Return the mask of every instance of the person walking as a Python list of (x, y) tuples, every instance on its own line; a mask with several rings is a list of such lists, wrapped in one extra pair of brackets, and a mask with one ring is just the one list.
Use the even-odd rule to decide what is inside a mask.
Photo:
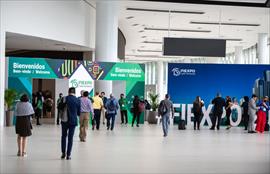
[(133, 128), (135, 122), (135, 119), (137, 123), (136, 126), (139, 127), (140, 116), (141, 114), (139, 107), (140, 101), (138, 96), (136, 94), (133, 101), (133, 114), (132, 125)]
[(241, 106), (243, 109), (242, 119), (243, 119), (245, 129), (243, 130), (247, 130), (248, 126), (248, 122), (249, 118), (248, 109), (249, 97), (248, 96), (244, 96), (244, 101)]
[(225, 105), (226, 117), (227, 129), (226, 127), (227, 130), (231, 128), (232, 127), (230, 123), (230, 117), (232, 112), (231, 108), (233, 105), (232, 101), (230, 96), (226, 96), (226, 104)]
[[(94, 97), (93, 98), (94, 104), (93, 102), (94, 114), (96, 129), (99, 130), (100, 126), (101, 108), (102, 110), (103, 104), (104, 106), (103, 101), (101, 97), (100, 99), (99, 92), (96, 92)], [(94, 130), (94, 126), (92, 129)]]
[(162, 117), (161, 120), (162, 118), (162, 126), (164, 135), (162, 136), (166, 137), (168, 135), (168, 131), (170, 119), (170, 113), (172, 113), (172, 118), (174, 117), (174, 113), (173, 104), (170, 100), (170, 98), (169, 94), (166, 94), (165, 97), (165, 99), (160, 102), (158, 109), (158, 115)]
[(47, 99), (45, 101), (46, 115), (47, 118), (51, 118), (52, 116), (52, 112), (53, 100), (51, 96), (52, 95), (48, 95)]
[(220, 128), (220, 124), (221, 118), (223, 111), (223, 107), (225, 107), (225, 100), (222, 98), (220, 93), (218, 93), (216, 97), (212, 102), (214, 108), (213, 111), (213, 123), (211, 128), (209, 129), (211, 130), (215, 130), (216, 122), (217, 120), (217, 130), (221, 129)]
[(128, 123), (127, 108), (127, 100), (124, 95), (125, 94), (120, 94), (119, 104), (121, 113), (121, 124), (125, 124), (123, 123), (127, 124)]
[(83, 95), (80, 100), (81, 104), (80, 122), (80, 131), (79, 138), (80, 136), (80, 141), (84, 142), (86, 141), (87, 131), (89, 123), (90, 112), (93, 116), (94, 112), (93, 109), (92, 104), (89, 98), (88, 99), (89, 94), (86, 90), (83, 94)]
[(105, 92), (101, 92), (100, 96), (102, 99), (104, 105), (101, 110), (101, 117), (103, 124), (104, 126), (105, 124), (106, 112), (106, 108), (105, 104), (107, 103), (107, 97), (105, 96)]
[(257, 118), (256, 131), (260, 133), (263, 133), (265, 129), (266, 121), (266, 117), (268, 110), (269, 112), (269, 107), (268, 100), (269, 100), (268, 96), (265, 96), (261, 102), (259, 104), (259, 109), (257, 114)]
[(196, 130), (196, 123), (197, 125), (197, 129), (200, 130), (200, 121), (203, 114), (202, 108), (204, 105), (203, 101), (201, 100), (200, 96), (197, 96), (194, 102), (193, 101), (193, 106), (194, 122), (194, 130)]
[(256, 113), (259, 108), (259, 107), (256, 106), (256, 103), (257, 97), (254, 93), (252, 96), (252, 97), (249, 102), (248, 109), (249, 120), (248, 125), (248, 133), (256, 133), (256, 131), (254, 129), (254, 124), (256, 117)]
[[(67, 115), (63, 116), (67, 118), (61, 120), (62, 129), (61, 146), (62, 154), (61, 159), (67, 158), (65, 159), (69, 160), (71, 159), (71, 154), (73, 142), (73, 138), (76, 126), (78, 121), (76, 117), (80, 115), (80, 110), (81, 106), (80, 105), (80, 101), (75, 95), (75, 89), (74, 87), (70, 87), (68, 91), (68, 96), (64, 97), (63, 102), (65, 103), (67, 110), (66, 114)], [(68, 136), (68, 143), (65, 142)], [(66, 145), (67, 143), (67, 151), (66, 149)]]
[(59, 97), (57, 100), (57, 124), (58, 126), (60, 124), (59, 111), (60, 113), (59, 108), (59, 104), (61, 101), (63, 97), (63, 94), (61, 93), (60, 92)]
[(35, 110), (36, 121), (36, 125), (41, 125), (40, 121), (42, 113), (43, 105), (43, 101), (42, 92), (38, 92), (37, 95), (37, 104)]
[(107, 113), (107, 130), (111, 129), (111, 132), (114, 128), (115, 116), (116, 116), (118, 108), (119, 110), (118, 102), (113, 95), (114, 94), (110, 94), (110, 98), (108, 99), (106, 103)]
[(20, 101), (16, 104), (15, 109), (16, 123), (15, 127), (16, 133), (18, 136), (17, 138), (18, 150), (17, 156), (21, 156), (25, 157), (26, 155), (26, 151), (27, 137), (28, 137), (32, 135), (31, 128), (32, 130), (31, 120), (31, 116), (35, 113), (31, 103), (30, 104), (29, 99), (27, 95), (25, 94), (23, 94), (20, 99)]

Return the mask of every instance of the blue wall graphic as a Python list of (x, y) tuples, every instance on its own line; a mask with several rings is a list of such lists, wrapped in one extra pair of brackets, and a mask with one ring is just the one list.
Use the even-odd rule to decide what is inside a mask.
[(270, 96), (270, 65), (244, 65), (200, 64), (183, 64), (169, 63), (168, 66), (168, 92), (171, 96), (171, 100), (175, 103), (182, 104), (192, 104), (196, 96), (200, 96), (204, 101), (207, 108), (211, 102), (211, 100), (215, 97), (217, 92), (221, 93), (223, 97), (227, 96), (236, 97), (239, 103), (243, 96), (250, 96), (254, 93), (258, 95), (261, 99), (264, 95)]

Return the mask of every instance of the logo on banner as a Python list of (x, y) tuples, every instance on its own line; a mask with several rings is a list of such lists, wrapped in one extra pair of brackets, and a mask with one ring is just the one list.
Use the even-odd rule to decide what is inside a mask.
[(173, 68), (172, 71), (174, 76), (187, 75), (196, 75), (196, 70), (194, 69), (185, 69)]

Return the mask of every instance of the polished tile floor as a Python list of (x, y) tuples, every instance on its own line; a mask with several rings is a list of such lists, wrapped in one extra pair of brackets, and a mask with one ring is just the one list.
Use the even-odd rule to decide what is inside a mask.
[(60, 159), (60, 127), (55, 125), (43, 125), (40, 127), (34, 127), (33, 134), (29, 140), (27, 157), (17, 157), (16, 137), (14, 128), (0, 128), (1, 142), (1, 149), (0, 153), (1, 157), (1, 164), (0, 169), (1, 173), (108, 173), (246, 173), (270, 173), (270, 136), (269, 132), (262, 134), (247, 134), (240, 128), (233, 128), (228, 131), (223, 128), (219, 131), (211, 131), (204, 127), (201, 131), (194, 131), (191, 127), (187, 130), (183, 131), (179, 131), (176, 126), (170, 127), (169, 136), (165, 138), (162, 136), (161, 125), (150, 125), (146, 124), (138, 128), (134, 128), (118, 125), (114, 131), (107, 131), (104, 126), (100, 131), (88, 130), (87, 142), (83, 143), (79, 141), (77, 128), (74, 143), (72, 155), (72, 160), (69, 161)]

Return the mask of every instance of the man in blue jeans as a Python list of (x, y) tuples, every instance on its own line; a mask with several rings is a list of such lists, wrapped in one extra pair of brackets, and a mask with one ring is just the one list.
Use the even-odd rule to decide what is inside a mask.
[[(107, 111), (107, 130), (111, 129), (111, 131), (114, 129), (115, 116), (116, 116), (118, 108), (119, 108), (118, 103), (118, 102), (113, 95), (114, 94), (110, 94), (110, 98), (107, 101), (105, 107), (106, 105)], [(113, 121), (110, 121), (111, 120)], [(111, 128), (110, 127), (111, 125)]]
[(170, 117), (170, 113), (172, 113), (172, 119), (174, 115), (173, 103), (170, 101), (170, 97), (169, 94), (166, 94), (165, 97), (165, 99), (161, 101), (159, 105), (158, 112), (159, 116), (163, 117), (162, 118), (162, 124), (164, 136), (165, 138), (168, 134), (168, 132)]
[[(72, 87), (71, 89), (70, 87), (68, 93), (70, 94), (63, 99), (64, 106), (66, 110), (61, 119), (62, 130), (61, 145), (62, 154), (61, 159), (63, 159), (66, 157), (67, 161), (71, 159), (71, 153), (72, 149), (74, 132), (77, 125), (77, 116), (80, 116), (80, 101), (75, 95), (75, 88)], [(68, 140), (67, 151), (66, 150), (66, 139), (68, 136)]]

